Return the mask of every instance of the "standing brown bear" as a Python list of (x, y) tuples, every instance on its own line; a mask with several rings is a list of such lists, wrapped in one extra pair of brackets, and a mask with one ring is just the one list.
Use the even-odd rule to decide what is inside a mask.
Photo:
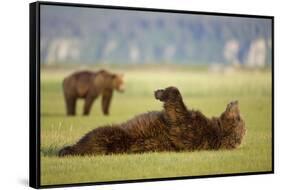
[(174, 87), (169, 87), (165, 89), (155, 91), (155, 98), (164, 103), (164, 110), (145, 113), (138, 116), (124, 123), (108, 126), (100, 127), (89, 132), (74, 145), (65, 147), (59, 151), (59, 156), (76, 155), (96, 155), (122, 153), (140, 153), (152, 151), (177, 151), (206, 150), (229, 149), (237, 148), (241, 143), (246, 130), (245, 125), (240, 113), (238, 102), (234, 101), (228, 104), (226, 110), (218, 117), (214, 117), (210, 119), (204, 116), (201, 112), (188, 109), (183, 102), (182, 97), (178, 89)]
[(96, 98), (100, 95), (102, 95), (102, 110), (105, 115), (109, 115), (109, 108), (111, 100), (113, 95), (113, 91), (116, 90), (119, 92), (124, 92), (123, 85), (123, 75), (114, 74), (109, 72), (105, 70), (101, 70), (97, 72), (85, 71), (76, 72), (66, 77), (63, 81), (63, 89), (65, 101), (66, 105), (67, 115), (75, 115), (76, 111), (76, 102), (78, 98), (82, 98), (86, 100), (85, 101), (83, 115), (89, 115), (91, 107)]

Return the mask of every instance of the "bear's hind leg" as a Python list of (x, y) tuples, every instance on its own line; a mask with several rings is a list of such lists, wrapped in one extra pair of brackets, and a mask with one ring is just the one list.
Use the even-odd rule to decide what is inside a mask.
[(93, 130), (88, 133), (79, 140), (75, 145), (68, 147), (63, 148), (59, 153), (59, 156), (76, 155), (103, 155), (123, 153), (128, 152), (132, 140), (131, 138), (125, 131), (117, 127), (112, 127), (108, 126), (106, 127), (101, 127)]
[(89, 115), (90, 113), (91, 108), (93, 103), (97, 96), (87, 96), (85, 99), (85, 101), (83, 115)]
[(58, 156), (61, 157), (70, 155), (74, 155), (75, 153), (72, 147), (71, 146), (67, 146), (63, 148), (58, 152)]

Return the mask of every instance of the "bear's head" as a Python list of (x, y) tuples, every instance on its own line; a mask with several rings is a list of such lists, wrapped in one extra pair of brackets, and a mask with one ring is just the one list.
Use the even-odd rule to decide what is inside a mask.
[(164, 89), (159, 89), (154, 92), (154, 94), (155, 98), (163, 102), (174, 102), (182, 100), (182, 98), (179, 90), (175, 87), (171, 86), (172, 87), (168, 87)]
[(124, 75), (122, 74), (112, 74), (112, 82), (113, 88), (119, 92), (124, 92), (125, 88), (124, 87), (124, 83), (123, 79)]
[(102, 69), (103, 70), (98, 71), (97, 73), (97, 77), (95, 79), (95, 83), (99, 86), (101, 86), (105, 88), (108, 88), (116, 90), (119, 92), (124, 92), (124, 87), (123, 74), (118, 74), (112, 73)]

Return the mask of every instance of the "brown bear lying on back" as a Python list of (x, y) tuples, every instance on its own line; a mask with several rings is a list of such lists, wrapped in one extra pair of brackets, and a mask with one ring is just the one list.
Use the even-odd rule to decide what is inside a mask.
[(201, 112), (190, 110), (184, 105), (181, 95), (178, 89), (174, 87), (169, 87), (162, 90), (157, 90), (154, 97), (164, 103), (164, 110), (151, 112), (139, 115), (124, 123), (108, 126), (100, 127), (89, 132), (76, 143), (72, 146), (67, 146), (59, 151), (59, 156), (74, 155), (94, 155), (124, 153), (141, 153), (151, 151), (181, 151), (217, 149), (232, 149), (239, 146), (246, 131), (244, 122), (241, 118), (237, 100), (228, 104), (226, 109), (219, 117), (215, 117), (210, 119), (204, 116)]

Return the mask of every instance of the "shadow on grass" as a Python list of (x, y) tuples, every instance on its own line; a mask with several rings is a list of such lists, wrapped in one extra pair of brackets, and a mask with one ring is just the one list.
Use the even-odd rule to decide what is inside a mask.
[(48, 147), (41, 147), (40, 153), (41, 151), (41, 156), (57, 156), (60, 149), (64, 147), (63, 145), (63, 147), (59, 147), (55, 145), (52, 145)]
[(64, 113), (49, 113), (43, 112), (45, 113), (41, 113), (41, 116), (46, 117), (69, 117)]

